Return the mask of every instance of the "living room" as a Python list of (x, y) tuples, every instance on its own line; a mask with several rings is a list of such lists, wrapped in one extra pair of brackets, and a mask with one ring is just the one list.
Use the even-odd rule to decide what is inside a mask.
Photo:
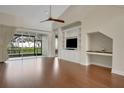
[(63, 5), (0, 5), (0, 63), (0, 87), (5, 88), (52, 88), (94, 88), (92, 87), (99, 88), (118, 88), (116, 87), (124, 88), (124, 61), (123, 63), (124, 58), (123, 55), (124, 51), (123, 47), (124, 47), (123, 41), (124, 37), (124, 25), (124, 5)]

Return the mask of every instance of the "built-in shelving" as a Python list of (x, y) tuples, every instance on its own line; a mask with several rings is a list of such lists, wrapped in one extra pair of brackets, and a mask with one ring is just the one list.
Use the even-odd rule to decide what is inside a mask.
[(92, 33), (88, 33), (87, 37), (88, 35), (87, 45), (88, 43), (87, 48), (87, 49), (86, 53), (88, 57), (87, 58), (89, 59), (87, 60), (89, 64), (101, 65), (102, 66), (108, 67), (112, 67), (112, 59), (113, 53), (112, 55), (113, 42), (112, 38), (109, 37), (102, 33), (98, 32), (94, 32)]
[(89, 52), (87, 51), (86, 53), (91, 55), (95, 55), (108, 56), (112, 56), (112, 53), (108, 53), (98, 52)]

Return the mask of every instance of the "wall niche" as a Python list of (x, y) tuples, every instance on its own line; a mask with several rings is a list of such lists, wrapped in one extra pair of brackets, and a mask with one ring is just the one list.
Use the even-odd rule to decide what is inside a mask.
[(107, 36), (102, 33), (98, 32), (92, 32), (94, 33), (89, 33), (87, 34), (88, 38), (87, 43), (88, 45), (87, 50), (86, 52), (88, 57), (86, 58), (88, 58), (88, 62), (89, 64), (93, 64), (102, 66), (111, 68), (112, 66), (112, 54), (113, 50), (112, 52), (113, 48), (113, 39)]

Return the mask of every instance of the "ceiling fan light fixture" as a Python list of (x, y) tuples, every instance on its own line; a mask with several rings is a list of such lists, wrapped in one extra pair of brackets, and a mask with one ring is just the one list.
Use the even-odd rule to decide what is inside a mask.
[(49, 18), (45, 20), (41, 21), (40, 22), (40, 23), (48, 21), (52, 21), (57, 22), (64, 23), (64, 20), (52, 18), (51, 15), (51, 4), (50, 7), (49, 14), (48, 11), (46, 11), (49, 15)]

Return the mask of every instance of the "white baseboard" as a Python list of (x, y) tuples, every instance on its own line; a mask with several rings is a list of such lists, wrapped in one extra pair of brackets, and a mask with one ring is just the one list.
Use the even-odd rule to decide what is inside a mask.
[(86, 66), (90, 65), (94, 64), (93, 65), (105, 67), (109, 68), (113, 68), (112, 67), (105, 65), (103, 65), (95, 63), (89, 63), (87, 64), (83, 64), (81, 65), (86, 65)]
[(67, 59), (61, 58), (59, 56), (59, 59), (64, 60), (69, 62), (81, 64), (80, 62)]
[(119, 74), (119, 75), (123, 75), (124, 77), (124, 71), (120, 71), (115, 69), (112, 69), (112, 73)]
[(81, 60), (81, 65), (84, 65), (87, 66), (91, 64), (88, 62), (82, 62)]
[(90, 63), (98, 66), (100, 66), (109, 68), (113, 68), (111, 66), (100, 64), (94, 63)]

